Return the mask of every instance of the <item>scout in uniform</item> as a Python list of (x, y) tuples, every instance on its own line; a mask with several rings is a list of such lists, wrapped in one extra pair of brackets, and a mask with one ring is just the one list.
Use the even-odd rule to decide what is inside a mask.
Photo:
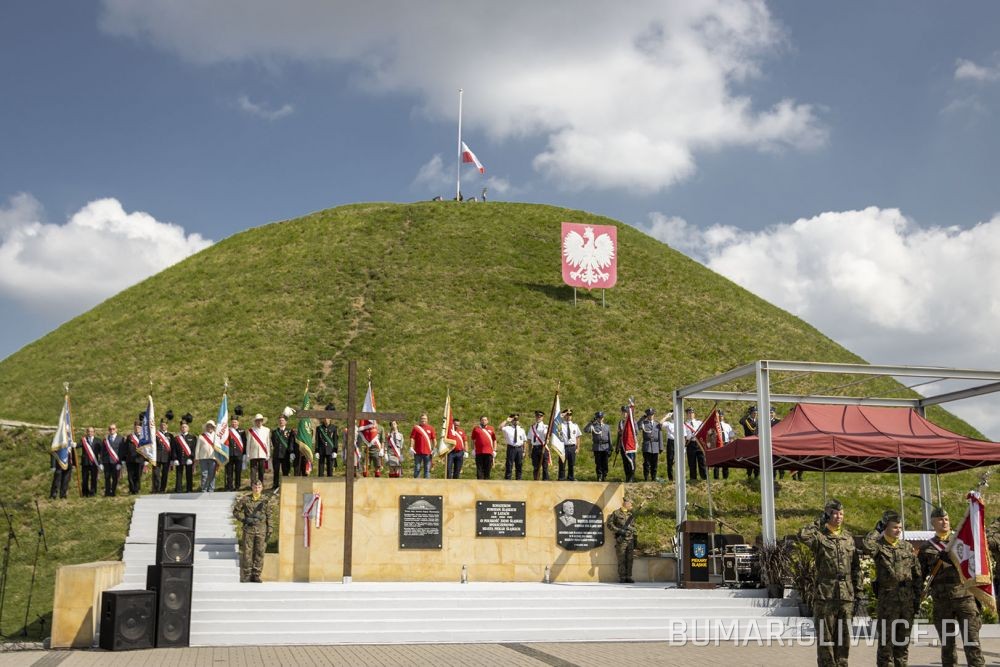
[(941, 642), (942, 667), (952, 667), (957, 664), (956, 635), (961, 636), (967, 664), (971, 667), (983, 667), (986, 663), (980, 646), (979, 637), (981, 622), (979, 611), (974, 596), (963, 584), (959, 573), (948, 552), (949, 543), (953, 536), (947, 512), (942, 508), (935, 508), (930, 516), (935, 535), (929, 540), (924, 542), (919, 549), (919, 558), (923, 577), (930, 577), (929, 587), (933, 602), (933, 622)]
[(620, 583), (634, 583), (632, 576), (633, 556), (637, 538), (637, 531), (634, 525), (635, 515), (632, 511), (633, 503), (632, 499), (625, 499), (621, 507), (610, 515), (606, 522), (606, 527), (614, 534), (619, 576)]
[(388, 467), (388, 476), (392, 478), (402, 478), (403, 449), (403, 444), (404, 438), (398, 427), (398, 423), (395, 419), (390, 422), (389, 430), (385, 437), (386, 445), (386, 463)]
[(238, 499), (233, 506), (233, 516), (242, 526), (241, 551), (241, 582), (260, 583), (266, 545), (271, 532), (271, 509), (270, 505), (273, 495), (266, 496), (262, 493), (263, 483), (258, 477), (251, 480), (251, 491)]
[(873, 531), (866, 536), (863, 542), (864, 552), (874, 559), (876, 571), (874, 586), (877, 602), (877, 632), (879, 639), (877, 664), (881, 666), (906, 667), (912, 620), (919, 609), (923, 579), (917, 557), (910, 545), (902, 537), (902, 526), (899, 514), (891, 510), (885, 512)]
[[(314, 441), (316, 448), (316, 457), (318, 461), (318, 476), (324, 476), (331, 477), (337, 465), (337, 461), (339, 442), (339, 433), (336, 425), (332, 424), (329, 418), (322, 418), (314, 433)], [(332, 411), (336, 409), (333, 404), (326, 404), (325, 411)]]
[(862, 580), (859, 553), (855, 548), (853, 538), (843, 527), (844, 516), (843, 505), (837, 500), (829, 500), (822, 515), (814, 524), (802, 528), (797, 536), (813, 553), (816, 568), (814, 613), (817, 636), (817, 662), (820, 667), (847, 667), (851, 635), (851, 624), (853, 616), (859, 611)]

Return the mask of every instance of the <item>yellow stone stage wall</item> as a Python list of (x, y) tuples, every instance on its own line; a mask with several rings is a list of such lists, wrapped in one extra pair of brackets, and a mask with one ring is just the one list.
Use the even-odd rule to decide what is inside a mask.
[(102, 592), (120, 584), (124, 575), (125, 564), (119, 561), (96, 562), (63, 566), (57, 568), (55, 586), (52, 620), (51, 648), (86, 648), (91, 646), (97, 632)]
[[(592, 482), (489, 481), (398, 478), (359, 478), (354, 487), (353, 581), (460, 581), (462, 565), (467, 565), (469, 581), (541, 581), (547, 564), (552, 582), (618, 582), (617, 567), (613, 536), (605, 530), (605, 545), (589, 551), (566, 551), (556, 543), (554, 506), (568, 499), (581, 499), (600, 506), (606, 517), (621, 505), (624, 485)], [(277, 578), (282, 581), (341, 581), (343, 572), (344, 480), (321, 481), (309, 478), (283, 478), (281, 488), (279, 552)], [(400, 495), (439, 495), (443, 497), (443, 541), (441, 549), (399, 549), (399, 499)], [(525, 501), (525, 537), (476, 537), (476, 505), (478, 501)], [(323, 527), (312, 531), (312, 546), (307, 549), (303, 543), (303, 494), (320, 493), (323, 506)]]

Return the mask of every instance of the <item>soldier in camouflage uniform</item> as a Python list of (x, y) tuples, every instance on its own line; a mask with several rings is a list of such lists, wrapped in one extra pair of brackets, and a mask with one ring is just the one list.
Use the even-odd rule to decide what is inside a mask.
[(974, 595), (961, 583), (961, 578), (948, 553), (949, 541), (953, 535), (950, 528), (950, 520), (946, 511), (941, 508), (935, 508), (931, 515), (931, 522), (936, 535), (921, 545), (919, 555), (923, 578), (933, 575), (929, 585), (934, 607), (934, 625), (941, 640), (942, 662), (943, 667), (952, 667), (957, 664), (956, 635), (961, 636), (967, 663), (970, 667), (984, 667), (986, 663), (980, 646), (979, 631), (982, 623)]
[(637, 533), (634, 523), (635, 516), (632, 511), (633, 503), (632, 499), (625, 499), (621, 507), (610, 515), (606, 523), (607, 528), (615, 535), (615, 543), (620, 583), (634, 583), (632, 576), (633, 556), (636, 543)]
[(907, 667), (911, 623), (920, 606), (922, 580), (919, 562), (909, 543), (902, 539), (902, 526), (899, 514), (891, 510), (885, 512), (873, 531), (863, 539), (864, 552), (873, 558), (876, 568), (875, 593), (877, 597), (877, 631), (879, 639), (877, 662), (878, 667)]
[(259, 583), (262, 569), (267, 540), (271, 533), (270, 504), (272, 496), (262, 494), (263, 485), (261, 479), (253, 478), (251, 485), (251, 492), (240, 497), (234, 505), (233, 516), (242, 524), (241, 557), (241, 581)]
[(801, 528), (798, 537), (814, 555), (816, 568), (815, 599), (814, 610), (817, 635), (817, 664), (821, 667), (835, 666), (844, 667), (848, 666), (848, 657), (851, 638), (851, 622), (854, 614), (858, 613), (861, 601), (860, 595), (862, 579), (859, 554), (855, 548), (853, 538), (843, 527), (844, 513), (842, 504), (837, 500), (829, 500), (822, 515), (814, 524)]
[(986, 533), (988, 546), (990, 554), (992, 560), (994, 592), (996, 597), (1000, 598), (1000, 576), (997, 575), (1000, 573), (1000, 518), (996, 518), (987, 528)]

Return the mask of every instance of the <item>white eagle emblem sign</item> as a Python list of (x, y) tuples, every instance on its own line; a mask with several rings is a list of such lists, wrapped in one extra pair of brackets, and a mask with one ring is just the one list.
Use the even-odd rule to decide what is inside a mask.
[(589, 289), (614, 287), (617, 279), (617, 228), (611, 225), (601, 226), (564, 222), (562, 226), (562, 240), (561, 247), (563, 280), (567, 285)]

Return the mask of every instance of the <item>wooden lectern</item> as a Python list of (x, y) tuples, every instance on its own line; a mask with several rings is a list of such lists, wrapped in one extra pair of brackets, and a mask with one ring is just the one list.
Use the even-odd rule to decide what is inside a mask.
[(711, 535), (716, 532), (716, 525), (714, 521), (696, 520), (689, 520), (681, 523), (679, 529), (682, 535), (683, 580), (679, 583), (682, 588), (699, 589), (708, 589), (715, 588), (716, 584), (710, 582), (710, 558), (712, 547)]

